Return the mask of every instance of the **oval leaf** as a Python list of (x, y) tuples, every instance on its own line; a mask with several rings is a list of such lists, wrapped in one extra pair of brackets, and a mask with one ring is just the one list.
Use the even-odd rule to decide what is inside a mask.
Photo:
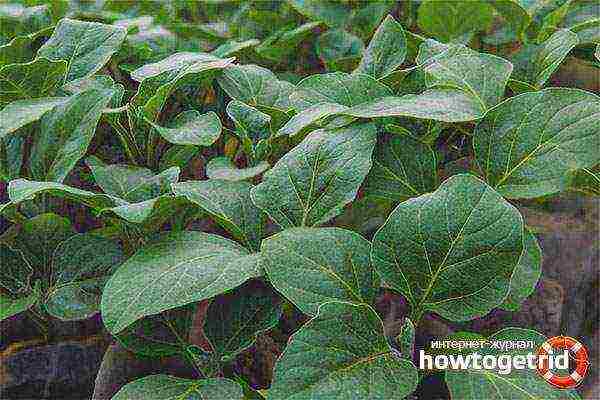
[(374, 124), (354, 124), (344, 128), (314, 131), (283, 157), (265, 174), (261, 183), (251, 190), (252, 201), (282, 227), (319, 225), (326, 222), (341, 212), (343, 207), (354, 199), (361, 183), (371, 167), (371, 155), (376, 141), (376, 130)]
[(307, 323), (291, 337), (287, 347), (275, 366), (273, 383), (268, 392), (268, 400), (304, 400), (317, 399), (340, 400), (385, 400), (405, 397), (415, 389), (418, 381), (417, 371), (412, 362), (397, 356), (389, 346), (383, 332), (383, 324), (373, 309), (367, 305), (355, 305), (334, 302), (325, 304), (320, 307), (318, 315)]
[(424, 311), (431, 311), (453, 321), (460, 321), (482, 316), (501, 303), (508, 293), (510, 279), (523, 251), (523, 222), (519, 211), (478, 178), (470, 175), (455, 175), (443, 183), (435, 192), (405, 201), (396, 207), (386, 222), (374, 236), (371, 256), (373, 264), (386, 283), (406, 296), (417, 316)]
[(370, 243), (360, 235), (350, 231), (338, 228), (291, 228), (270, 237), (262, 242), (261, 253), (263, 264), (270, 281), (274, 287), (306, 314), (315, 315), (320, 305), (332, 301), (344, 301), (358, 303), (371, 303), (378, 290), (379, 282), (370, 263), (369, 257)]
[(475, 129), (473, 145), (477, 162), (484, 174), (487, 182), (494, 187), (503, 195), (510, 198), (532, 198), (555, 193), (565, 189), (568, 184), (569, 171), (594, 166), (600, 162), (600, 125), (598, 119), (600, 104), (600, 96), (577, 89), (561, 88), (550, 88), (537, 92), (532, 92), (513, 97), (503, 102), (488, 113)]
[(119, 332), (140, 318), (194, 302), (209, 298), (236, 287), (251, 278), (259, 275), (258, 258), (234, 242), (215, 235), (192, 231), (162, 233), (156, 241), (143, 247), (123, 264), (109, 280), (103, 292), (101, 308), (105, 326), (114, 334)]

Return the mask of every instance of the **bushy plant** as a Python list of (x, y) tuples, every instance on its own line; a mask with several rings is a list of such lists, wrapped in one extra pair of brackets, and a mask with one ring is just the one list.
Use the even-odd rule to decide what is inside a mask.
[[(551, 87), (552, 76), (570, 52), (598, 67), (598, 4), (584, 1), (383, 1), (379, 2), (291, 0), (287, 2), (167, 2), (135, 1), (20, 3), (0, 4), (0, 174), (6, 194), (0, 207), (4, 220), (1, 242), (1, 319), (27, 311), (44, 330), (46, 319), (81, 320), (100, 312), (105, 328), (128, 349), (150, 356), (181, 355), (198, 370), (196, 381), (161, 374), (142, 378), (123, 387), (113, 399), (205, 398), (210, 399), (400, 399), (412, 394), (426, 372), (418, 371), (413, 361), (414, 332), (426, 314), (457, 323), (483, 317), (495, 309), (517, 310), (534, 289), (541, 273), (541, 251), (533, 232), (525, 225), (518, 206), (526, 199), (542, 200), (566, 191), (599, 194), (600, 131), (598, 94), (575, 87)], [(480, 371), (446, 372), (446, 382), (452, 399), (514, 398), (576, 398), (576, 392), (555, 390), (533, 371), (517, 371), (507, 376)], [(257, 391), (230, 364), (253, 344), (259, 334), (276, 328), (285, 319), (295, 329), (274, 369), (271, 387)], [(401, 293), (410, 309), (399, 337), (390, 337), (374, 304), (381, 293)], [(508, 328), (497, 335), (543, 343), (544, 336), (531, 330)]]

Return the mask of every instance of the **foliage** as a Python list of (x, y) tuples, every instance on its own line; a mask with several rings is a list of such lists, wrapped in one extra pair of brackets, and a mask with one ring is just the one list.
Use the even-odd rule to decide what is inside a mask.
[[(524, 199), (544, 199), (566, 191), (598, 196), (600, 155), (599, 95), (577, 87), (552, 87), (554, 74), (573, 55), (597, 68), (600, 41), (597, 3), (584, 1), (317, 1), (312, 0), (211, 2), (113, 1), (78, 1), (0, 3), (0, 176), (2, 193), (0, 301), (2, 320), (26, 311), (44, 328), (46, 319), (81, 320), (100, 312), (105, 328), (131, 350), (150, 356), (180, 354), (198, 370), (197, 380), (154, 374), (124, 386), (113, 399), (213, 398), (242, 399), (389, 399), (410, 396), (422, 378), (413, 363), (416, 328), (426, 314), (454, 321), (474, 320), (498, 308), (516, 311), (534, 289), (541, 274), (541, 251), (534, 234), (524, 223), (519, 208)], [(262, 335), (283, 325), (291, 310), (308, 318), (291, 336), (275, 366), (273, 382), (268, 390), (255, 391), (230, 366)], [(453, 399), (492, 398), (499, 384), (526, 388), (510, 398), (577, 396), (573, 391), (560, 393), (523, 372), (499, 383), (492, 373), (483, 384), (475, 373), (447, 372), (446, 381)], [(411, 310), (397, 338), (390, 337), (375, 306), (378, 294), (390, 291), (403, 295)], [(493, 337), (541, 338), (537, 332), (507, 328)], [(462, 159), (470, 160), (468, 168), (454, 168)]]

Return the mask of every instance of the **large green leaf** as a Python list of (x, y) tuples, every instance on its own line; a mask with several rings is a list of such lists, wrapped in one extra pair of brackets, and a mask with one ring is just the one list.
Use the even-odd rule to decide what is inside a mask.
[(59, 22), (52, 36), (38, 51), (38, 55), (52, 60), (64, 60), (68, 62), (66, 82), (92, 75), (101, 69), (115, 52), (119, 49), (127, 33), (125, 29), (117, 26), (98, 23), (81, 21), (65, 18)]
[[(534, 399), (557, 400), (580, 399), (575, 390), (566, 390), (553, 387), (540, 375), (538, 371), (526, 368), (522, 369), (513, 368), (510, 373), (500, 373), (498, 369), (492, 370), (477, 370), (473, 369), (452, 371), (446, 371), (446, 381), (452, 398), (464, 400), (474, 400), (500, 398), (507, 398), (517, 400), (530, 400)], [(522, 349), (514, 348), (502, 350), (490, 346), (486, 346), (478, 352), (483, 356), (490, 355), (497, 357), (504, 355), (526, 357), (530, 354), (534, 354), (547, 338), (541, 334), (532, 330), (509, 327), (496, 332), (487, 339), (488, 343), (494, 341), (513, 343), (517, 341), (533, 341), (535, 349)]]
[(32, 60), (34, 57), (35, 50), (34, 46), (37, 39), (42, 37), (49, 36), (52, 32), (54, 28), (52, 27), (48, 27), (38, 31), (27, 35), (15, 37), (9, 42), (0, 46), (0, 67), (11, 64), (25, 63)]
[(471, 1), (467, 2), (457, 1), (424, 0), (420, 5), (418, 11), (418, 21), (419, 27), (440, 41), (447, 42), (455, 41), (464, 42), (475, 32), (484, 31), (490, 27), (493, 21), (494, 11), (490, 4), (484, 1)]
[(131, 78), (138, 82), (142, 82), (143, 80), (159, 76), (166, 81), (174, 79), (178, 75), (187, 68), (195, 64), (206, 62), (212, 62), (222, 60), (219, 57), (205, 53), (181, 52), (171, 55), (157, 62), (153, 63), (147, 64), (131, 72)]
[(153, 199), (170, 191), (170, 185), (177, 182), (180, 171), (178, 167), (173, 167), (164, 171), (159, 174), (155, 174), (148, 169), (121, 164), (106, 165), (98, 157), (91, 156), (86, 159), (86, 163), (91, 170), (96, 183), (105, 193), (116, 198), (117, 202), (121, 199), (120, 203), (124, 204), (142, 202), (148, 200)]
[(377, 81), (369, 75), (359, 74), (354, 75), (341, 72), (336, 72), (332, 73), (312, 75), (300, 81), (290, 96), (290, 100), (297, 112), (301, 112), (321, 103), (332, 103), (350, 107), (361, 104), (365, 102), (378, 99), (392, 94), (389, 88)]
[(232, 292), (218, 296), (213, 300), (208, 308), (203, 329), (206, 336), (219, 360), (224, 361), (232, 360), (235, 356), (252, 345), (259, 334), (273, 328), (278, 322), (281, 316), (281, 301), (273, 291), (267, 287), (263, 287), (250, 283)]
[(2, 272), (0, 275), (0, 287), (8, 291), (13, 294), (21, 294), (30, 290), (30, 279), (33, 273), (32, 267), (18, 250), (11, 249), (8, 245), (0, 242), (0, 264), (2, 268)]
[(579, 42), (576, 34), (568, 30), (564, 29), (556, 32), (540, 45), (530, 44), (525, 46), (512, 57), (515, 64), (515, 78), (521, 80), (532, 83), (535, 87), (540, 88), (544, 85), (551, 75), (557, 70), (568, 54)]
[(293, 335), (285, 351), (275, 366), (273, 383), (267, 394), (269, 400), (304, 400), (317, 399), (340, 400), (376, 400), (401, 399), (410, 394), (416, 387), (418, 380), (417, 370), (411, 362), (396, 355), (389, 345), (384, 335), (382, 322), (370, 306), (333, 302), (321, 306), (318, 314)]
[(116, 338), (124, 347), (133, 352), (144, 356), (155, 357), (161, 357), (185, 354), (190, 345), (189, 337), (192, 332), (192, 328), (197, 311), (196, 304), (189, 304), (185, 306), (165, 311), (159, 314), (151, 315), (143, 318), (137, 321), (118, 334)]
[(379, 197), (399, 201), (433, 191), (437, 185), (437, 164), (434, 151), (426, 144), (412, 137), (407, 133), (401, 135), (395, 134), (387, 139), (380, 140), (376, 148), (373, 166), (365, 181), (365, 195)]
[(0, 108), (11, 102), (18, 100), (40, 98), (54, 95), (57, 88), (62, 85), (67, 67), (67, 61), (52, 61), (42, 58), (38, 58), (28, 63), (20, 64), (11, 64), (0, 68)]
[(418, 95), (410, 94), (399, 97), (386, 97), (359, 105), (342, 112), (342, 114), (363, 118), (402, 117), (402, 116), (448, 122), (456, 122), (473, 121), (482, 117), (485, 111), (481, 104), (476, 98), (461, 90), (448, 88), (446, 89), (434, 89), (428, 90)]
[(261, 174), (270, 168), (270, 165), (266, 162), (261, 162), (255, 166), (239, 169), (226, 157), (217, 157), (210, 160), (206, 166), (206, 173), (209, 179), (219, 179), (231, 181), (240, 181), (249, 179)]
[(508, 295), (502, 304), (501, 308), (512, 311), (517, 311), (525, 299), (534, 291), (542, 272), (541, 266), (542, 260), (542, 252), (535, 236), (529, 229), (525, 229), (524, 242), (524, 248), (518, 264), (513, 273), (511, 278), (510, 289)]
[(62, 182), (81, 157), (85, 154), (94, 134), (103, 110), (108, 104), (113, 94), (112, 89), (104, 90), (92, 89), (72, 96), (65, 102), (60, 104), (54, 108), (53, 112), (45, 114), (42, 119), (40, 133), (36, 138), (32, 150), (30, 162), (30, 167), (34, 178), (41, 181), (49, 181)]
[(600, 126), (597, 122), (600, 104), (600, 96), (577, 89), (565, 88), (550, 88), (537, 92), (525, 93), (507, 100), (488, 112), (483, 120), (476, 127), (473, 144), (478, 165), (483, 172), (488, 183), (497, 189), (504, 196), (512, 198), (533, 198), (558, 192), (566, 188), (570, 171), (593, 166), (600, 162), (600, 154), (597, 150), (600, 145)]
[(168, 98), (176, 89), (188, 84), (198, 85), (206, 82), (209, 78), (214, 77), (214, 73), (228, 66), (233, 62), (234, 58), (222, 59), (211, 56), (193, 57), (193, 63), (188, 58), (185, 63), (175, 58), (179, 53), (164, 59), (165, 64), (137, 74), (139, 78), (143, 79), (130, 103), (132, 107), (129, 111), (130, 118), (145, 119), (156, 121)]
[(102, 290), (110, 274), (123, 260), (123, 252), (118, 244), (103, 237), (92, 234), (76, 234), (60, 244), (54, 253), (52, 264), (51, 286), (46, 299), (46, 308), (51, 315), (62, 320), (78, 320), (90, 317), (99, 311)]
[(19, 100), (11, 103), (5, 106), (0, 112), (0, 139), (1, 139), (27, 125), (38, 120), (49, 111), (69, 100), (65, 97), (51, 97), (45, 98)]
[(263, 235), (265, 216), (251, 201), (250, 194), (251, 184), (247, 182), (238, 182), (210, 179), (212, 180), (181, 182), (172, 186), (174, 194), (185, 197), (208, 213), (238, 240), (248, 248), (252, 250), (258, 250)]
[(315, 315), (320, 305), (332, 301), (343, 301), (370, 304), (378, 292), (379, 280), (371, 266), (369, 257), (370, 243), (358, 234), (339, 228), (291, 228), (270, 237), (263, 242), (261, 249), (263, 264), (270, 281), (274, 287), (306, 314)]
[(327, 117), (344, 111), (348, 109), (348, 107), (344, 105), (335, 103), (319, 103), (304, 109), (300, 112), (289, 119), (285, 125), (278, 130), (277, 134), (278, 136), (285, 135), (293, 136), (299, 133), (304, 129), (310, 126), (318, 121)]
[(407, 50), (406, 40), (402, 26), (389, 14), (379, 27), (375, 33), (363, 55), (360, 63), (355, 72), (369, 75), (377, 79), (384, 78), (390, 74), (403, 63), (406, 56)]
[(181, 145), (211, 146), (219, 137), (222, 129), (221, 121), (216, 113), (212, 112), (201, 114), (197, 111), (191, 110), (182, 112), (174, 118), (169, 127), (163, 127), (150, 121), (151, 124), (164, 139), (171, 143)]
[(501, 303), (508, 293), (510, 280), (523, 250), (523, 222), (519, 211), (483, 182), (471, 175), (455, 175), (444, 182), (435, 192), (405, 201), (396, 207), (386, 222), (374, 236), (371, 256), (373, 264), (385, 282), (407, 298), (417, 319), (423, 311), (435, 312), (448, 319), (458, 321), (471, 319), (482, 316)]
[(135, 380), (122, 387), (116, 395), (110, 400), (156, 400), (175, 399), (198, 400), (211, 399), (244, 400), (242, 388), (232, 380), (221, 378), (214, 378), (195, 380), (186, 379), (165, 375), (151, 375)]
[(75, 232), (69, 219), (60, 216), (53, 213), (44, 213), (28, 219), (20, 226), (16, 236), (10, 244), (14, 248), (20, 251), (33, 268), (36, 274), (48, 272), (50, 267), (53, 254), (58, 245), (73, 235)]
[(234, 242), (215, 235), (191, 231), (162, 233), (156, 240), (142, 248), (117, 269), (106, 285), (103, 293), (101, 308), (105, 326), (115, 335), (140, 318), (191, 303), (209, 298), (234, 288), (251, 278), (260, 275), (257, 256), (249, 254), (247, 250)]
[(261, 183), (251, 190), (252, 201), (282, 227), (319, 225), (326, 222), (341, 212), (343, 207), (354, 199), (361, 183), (371, 167), (371, 157), (376, 139), (376, 129), (373, 124), (357, 123), (344, 128), (314, 131), (298, 145), (285, 155), (265, 174)]
[(17, 179), (10, 182), (8, 188), (8, 194), (12, 203), (17, 204), (24, 201), (33, 199), (40, 194), (45, 193), (55, 196), (71, 199), (97, 209), (114, 206), (116, 200), (109, 196), (75, 188), (55, 182), (39, 182), (22, 179)]
[(593, 1), (581, 1), (573, 2), (566, 15), (561, 25), (569, 29), (577, 34), (580, 43), (595, 43), (600, 44), (600, 6), (597, 2)]
[(513, 69), (512, 64), (506, 60), (494, 55), (483, 53), (479, 53), (461, 45), (447, 46), (429, 40), (421, 45), (417, 59), (421, 69), (426, 73), (426, 84), (428, 88), (441, 87), (452, 87), (462, 90), (478, 101), (484, 110), (491, 108), (503, 98), (505, 88)]
[(283, 111), (287, 111), (290, 107), (289, 99), (289, 95), (293, 88), (293, 84), (278, 79), (274, 73), (267, 69), (256, 65), (235, 65), (224, 69), (222, 76), (219, 77), (218, 82), (225, 92), (232, 98), (240, 101), (252, 106), (265, 106)]

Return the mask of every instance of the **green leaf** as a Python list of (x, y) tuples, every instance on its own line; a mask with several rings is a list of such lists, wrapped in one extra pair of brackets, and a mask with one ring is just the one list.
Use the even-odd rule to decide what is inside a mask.
[(532, 83), (537, 88), (541, 88), (562, 63), (568, 54), (579, 42), (576, 34), (568, 30), (559, 30), (551, 36), (545, 42), (540, 45), (529, 44), (525, 46), (513, 56), (513, 61), (515, 65), (515, 74), (514, 78)]
[(430, 89), (418, 95), (410, 94), (399, 97), (386, 97), (365, 103), (346, 110), (342, 114), (361, 118), (408, 117), (448, 122), (460, 122), (473, 121), (482, 117), (485, 111), (481, 103), (472, 96), (461, 90), (451, 89)]
[(197, 155), (200, 151), (200, 147), (189, 145), (175, 145), (170, 147), (167, 151), (162, 154), (159, 165), (159, 170), (161, 172), (174, 167), (177, 167), (181, 170), (185, 168), (193, 157)]
[[(526, 369), (514, 369), (508, 374), (503, 374), (496, 370), (476, 370), (472, 369), (455, 371), (449, 370), (445, 372), (446, 381), (452, 398), (468, 400), (477, 400), (485, 398), (496, 398), (500, 396), (516, 400), (540, 399), (549, 400), (563, 400), (579, 398), (575, 390), (558, 389), (549, 384), (537, 370)], [(509, 355), (513, 357), (518, 355), (527, 357), (528, 354), (533, 354), (546, 341), (546, 337), (539, 333), (532, 330), (511, 327), (500, 330), (488, 338), (488, 342), (495, 341), (505, 342), (526, 341), (533, 341), (536, 349), (522, 349), (498, 350), (488, 345), (478, 352), (484, 356), (489, 354), (498, 357), (502, 355)]]
[(465, 38), (469, 38), (473, 33), (487, 30), (492, 25), (494, 14), (494, 10), (486, 1), (471, 1), (467, 2), (453, 1), (426, 0), (420, 3), (418, 11), (418, 24), (420, 28), (438, 40), (445, 42), (451, 42), (455, 41), (466, 42)]
[(221, 45), (212, 51), (211, 54), (220, 57), (229, 57), (241, 52), (244, 50), (257, 46), (260, 42), (259, 40), (255, 39), (251, 39), (240, 42), (233, 40), (227, 42)]
[(31, 153), (30, 166), (34, 179), (42, 181), (53, 181), (61, 183), (79, 160), (85, 154), (94, 134), (103, 110), (108, 104), (113, 94), (113, 90), (97, 90), (93, 89), (71, 96), (67, 101), (56, 106), (52, 113), (46, 113), (42, 119), (40, 133), (36, 138)]
[(600, 5), (593, 1), (577, 1), (569, 9), (562, 23), (563, 26), (578, 34), (579, 42), (583, 44), (594, 43), (600, 43)]
[(268, 400), (286, 399), (295, 400), (323, 399), (334, 400), (384, 400), (408, 396), (417, 387), (418, 377), (417, 371), (411, 361), (397, 357), (387, 342), (383, 332), (383, 324), (373, 309), (367, 305), (355, 305), (334, 302), (320, 306), (319, 313), (292, 336), (285, 351), (275, 366), (273, 383), (268, 392)]
[(378, 292), (379, 280), (370, 264), (369, 255), (370, 243), (358, 234), (339, 228), (290, 228), (274, 235), (262, 242), (261, 253), (264, 267), (268, 277), (273, 286), (304, 313), (315, 316), (320, 305), (332, 301), (341, 301), (370, 304)]
[(1, 139), (27, 125), (40, 119), (43, 115), (52, 110), (56, 107), (68, 101), (67, 97), (53, 97), (46, 98), (19, 100), (6, 105), (0, 112), (0, 139)]
[(247, 138), (251, 140), (253, 144), (255, 144), (262, 140), (269, 138), (271, 133), (271, 117), (268, 115), (240, 101), (234, 100), (229, 102), (226, 108), (227, 115), (234, 122), (236, 129), (235, 133), (242, 139)]
[(306, 128), (327, 117), (347, 110), (349, 107), (340, 104), (321, 102), (304, 109), (294, 116), (282, 127), (277, 131), (277, 136), (281, 136), (286, 135), (293, 136), (299, 133)]
[(332, 73), (312, 75), (302, 80), (296, 87), (290, 96), (290, 100), (298, 113), (306, 110), (321, 103), (329, 103), (352, 107), (373, 100), (379, 99), (392, 94), (389, 88), (375, 80), (373, 77), (361, 74), (349, 74), (341, 72), (336, 72)]
[(206, 337), (210, 342), (217, 357), (221, 361), (226, 362), (234, 359), (236, 355), (254, 344), (258, 335), (274, 327), (278, 322), (282, 313), (280, 300), (276, 294), (267, 287), (249, 284), (237, 289), (233, 292), (217, 296), (211, 303), (208, 309), (203, 329)]
[(221, 59), (205, 54), (201, 57), (197, 54), (191, 60), (185, 57), (181, 60), (175, 57), (181, 54), (177, 53), (158, 63), (151, 68), (147, 65), (141, 68), (150, 68), (143, 72), (139, 71), (133, 75), (143, 79), (135, 95), (131, 100), (130, 117), (149, 119), (156, 121), (168, 98), (176, 89), (187, 84), (201, 84), (213, 77), (215, 72), (225, 68), (233, 62), (234, 58)]
[(416, 335), (415, 327), (413, 323), (409, 318), (405, 318), (405, 319), (400, 329), (400, 332), (396, 338), (398, 345), (403, 357), (409, 360), (412, 360), (414, 355), (415, 349), (415, 333)]
[(270, 166), (267, 162), (263, 161), (253, 167), (239, 169), (226, 157), (216, 157), (211, 159), (206, 166), (206, 173), (209, 179), (219, 179), (231, 181), (238, 181), (247, 180), (261, 174), (270, 168)]
[(542, 252), (534, 234), (529, 229), (525, 229), (524, 240), (524, 248), (518, 264), (511, 279), (510, 290), (508, 295), (500, 307), (506, 310), (517, 312), (523, 302), (535, 289), (542, 272), (541, 268), (542, 258)]
[(168, 221), (170, 217), (177, 214), (186, 204), (185, 200), (180, 200), (168, 194), (150, 199), (133, 203), (127, 203), (101, 210), (102, 213), (111, 213), (129, 222), (136, 224), (143, 224), (143, 229), (156, 231), (160, 230), (161, 225)]
[(290, 108), (289, 95), (294, 86), (291, 83), (278, 79), (274, 73), (267, 69), (256, 65), (234, 65), (224, 69), (222, 76), (218, 77), (218, 82), (221, 87), (231, 98), (242, 102), (254, 107), (259, 106), (266, 106), (282, 111), (286, 111)]
[(223, 378), (214, 378), (194, 380), (179, 378), (167, 375), (151, 375), (135, 380), (122, 387), (112, 400), (153, 400), (176, 399), (214, 399), (243, 400), (243, 393), (242, 389), (238, 384), (231, 380)]
[(7, 181), (18, 178), (20, 176), (25, 154), (26, 137), (22, 136), (12, 136), (0, 141), (0, 181), (4, 180)]
[(120, 47), (126, 36), (126, 30), (120, 27), (93, 22), (80, 21), (64, 18), (58, 24), (52, 36), (38, 51), (38, 55), (52, 60), (64, 60), (69, 62), (66, 79), (67, 82), (90, 76), (99, 71)]
[(260, 45), (256, 47), (256, 52), (261, 56), (274, 61), (278, 61), (293, 54), (297, 49), (301, 42), (308, 38), (312, 35), (316, 28), (322, 25), (320, 22), (309, 22), (293, 28), (284, 28), (264, 39)]
[(253, 205), (250, 196), (251, 183), (245, 182), (237, 182), (221, 180), (207, 180), (203, 181), (191, 181), (174, 184), (172, 188), (175, 195), (184, 197), (201, 208), (208, 213), (225, 229), (250, 250), (258, 250), (263, 234), (265, 221), (265, 217), (261, 210)]
[(335, 29), (326, 32), (320, 35), (315, 45), (317, 55), (327, 67), (328, 70), (335, 71), (344, 71), (349, 72), (356, 68), (364, 51), (365, 46), (363, 41), (358, 37), (342, 29)]
[(476, 52), (462, 45), (446, 46), (428, 40), (421, 45), (417, 59), (426, 75), (426, 84), (428, 88), (439, 87), (443, 88), (450, 87), (462, 90), (478, 101), (484, 110), (492, 107), (498, 103), (503, 97), (506, 85), (513, 69), (512, 65), (509, 61), (494, 55)]
[(31, 277), (33, 274), (33, 270), (29, 263), (24, 258), (22, 254), (18, 250), (14, 250), (4, 243), (0, 243), (0, 264), (2, 267), (2, 274), (0, 274), (0, 287), (8, 291), (13, 294), (21, 294), (30, 290), (31, 289), (30, 282)]
[(0, 293), (0, 321), (1, 321), (22, 312), (27, 310), (36, 303), (39, 298), (39, 291), (34, 291), (27, 296), (18, 298), (13, 298), (4, 294)]
[(407, 45), (402, 26), (389, 14), (379, 27), (375, 33), (363, 55), (359, 65), (355, 72), (369, 75), (377, 79), (381, 79), (389, 75), (404, 62), (407, 51)]
[(217, 114), (213, 112), (202, 114), (195, 110), (190, 110), (181, 113), (175, 117), (168, 127), (163, 127), (150, 121), (148, 121), (164, 139), (171, 143), (181, 145), (211, 146), (219, 137), (222, 129), (221, 122)]
[(167, 81), (174, 79), (183, 71), (193, 65), (209, 62), (222, 61), (220, 57), (206, 53), (182, 52), (178, 52), (167, 57), (157, 62), (153, 63), (147, 64), (135, 70), (131, 74), (131, 78), (138, 82), (142, 82), (143, 80), (160, 76), (162, 80)]
[(96, 183), (105, 193), (125, 201), (121, 203), (135, 203), (153, 199), (170, 191), (170, 185), (177, 182), (180, 171), (178, 167), (173, 167), (164, 171), (157, 175), (148, 169), (144, 168), (118, 164), (110, 165), (105, 164), (95, 156), (91, 156), (86, 159), (86, 163), (92, 172)]
[(137, 321), (118, 334), (116, 338), (121, 344), (129, 350), (137, 354), (150, 357), (165, 357), (175, 355), (181, 355), (185, 353), (190, 345), (188, 340), (196, 313), (196, 304), (190, 304), (183, 307), (168, 310), (159, 314), (148, 316)]
[(525, 8), (520, 4), (520, 0), (517, 1), (513, 0), (490, 0), (489, 2), (506, 21), (507, 23), (515, 33), (518, 38), (523, 37), (526, 29), (531, 22), (531, 17)]
[(101, 307), (104, 324), (113, 334), (118, 333), (140, 318), (191, 303), (203, 300), (237, 287), (247, 280), (260, 275), (257, 256), (249, 254), (247, 250), (234, 242), (215, 235), (191, 231), (163, 233), (153, 242), (144, 246), (116, 270), (106, 285), (103, 293)]
[(431, 192), (437, 187), (437, 163), (434, 151), (427, 145), (411, 136), (407, 131), (406, 134), (392, 136), (387, 140), (380, 140), (376, 148), (373, 167), (367, 176), (364, 187), (365, 195), (389, 199), (395, 201), (400, 201), (426, 193)]
[(97, 209), (113, 206), (115, 200), (109, 196), (75, 188), (55, 182), (39, 182), (22, 179), (17, 179), (10, 182), (8, 188), (8, 194), (10, 199), (13, 204), (17, 204), (27, 200), (30, 200), (41, 194), (46, 193), (55, 196), (71, 199)]
[(75, 232), (69, 219), (60, 216), (53, 213), (45, 213), (36, 216), (25, 221), (21, 226), (13, 242), (9, 243), (13, 248), (19, 250), (32, 267), (35, 273), (42, 273), (48, 271), (50, 267), (53, 254), (58, 245), (72, 236)]
[(75, 235), (60, 244), (54, 253), (52, 265), (51, 287), (46, 298), (46, 310), (53, 316), (62, 320), (82, 320), (90, 317), (99, 311), (102, 290), (110, 274), (124, 259), (123, 252), (118, 244), (103, 237), (88, 233)]
[(568, 183), (568, 171), (594, 166), (600, 162), (600, 153), (596, 150), (600, 144), (600, 126), (597, 121), (600, 98), (594, 94), (577, 89), (565, 88), (550, 88), (537, 92), (525, 93), (508, 99), (487, 113), (485, 117), (477, 126), (474, 133), (473, 145), (477, 162), (484, 174), (487, 182), (505, 196), (511, 198), (532, 198), (555, 193), (564, 189)]
[(376, 140), (376, 130), (374, 124), (354, 124), (344, 128), (314, 131), (298, 145), (286, 154), (268, 171), (264, 174), (263, 181), (257, 186), (253, 188), (251, 193), (252, 201), (269, 215), (273, 221), (285, 228), (295, 226), (312, 226), (324, 223), (340, 213), (343, 207), (355, 198), (359, 187), (371, 167), (371, 156)]
[(32, 99), (51, 96), (55, 93), (56, 89), (62, 85), (67, 67), (66, 61), (52, 61), (42, 58), (38, 58), (33, 61), (23, 64), (11, 64), (0, 68), (0, 107), (17, 100)]
[(9, 42), (0, 46), (0, 67), (11, 64), (26, 63), (30, 61), (34, 58), (35, 49), (34, 48), (35, 43), (38, 38), (49, 36), (55, 27), (48, 27), (39, 31), (23, 36), (16, 36)]
[(416, 324), (422, 311), (434, 312), (451, 321), (461, 321), (483, 316), (503, 301), (509, 290), (510, 279), (523, 251), (523, 222), (519, 211), (483, 182), (471, 175), (455, 175), (444, 182), (435, 192), (411, 199), (399, 204), (374, 236), (371, 256), (373, 264), (384, 281), (392, 288), (400, 292), (409, 300)]

